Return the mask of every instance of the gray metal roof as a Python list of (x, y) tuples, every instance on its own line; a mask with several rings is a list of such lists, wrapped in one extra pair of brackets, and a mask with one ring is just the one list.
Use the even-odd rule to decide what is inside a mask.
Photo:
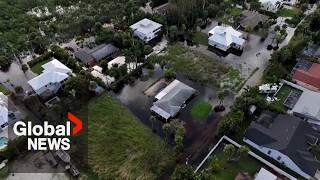
[(90, 53), (92, 57), (97, 61), (101, 60), (102, 59), (111, 55), (119, 50), (119, 49), (114, 46), (111, 44), (102, 44), (89, 51), (89, 55)]
[(151, 108), (151, 110), (155, 112), (159, 115), (163, 117), (164, 119), (168, 119), (177, 115), (183, 105), (196, 91), (192, 88), (179, 81), (180, 82), (176, 84), (177, 80), (175, 80), (176, 85), (164, 96), (156, 102), (154, 104)]
[(285, 115), (270, 116), (268, 115), (263, 118), (269, 118), (268, 122), (273, 122), (268, 126), (266, 126), (254, 121), (246, 131), (245, 138), (250, 140), (258, 145), (280, 151), (282, 153), (286, 155), (303, 171), (311, 176), (314, 176), (317, 170), (320, 169), (320, 163), (308, 149), (309, 147), (309, 143), (315, 142), (315, 138), (320, 138), (320, 135), (309, 123), (305, 122), (298, 118), (293, 116)]
[(83, 63), (88, 64), (92, 63), (94, 61), (99, 61), (102, 59), (110, 56), (118, 51), (119, 51), (119, 49), (111, 44), (102, 44), (92, 49), (86, 50), (88, 49), (82, 49), (76, 52), (75, 54), (76, 58), (82, 61)]

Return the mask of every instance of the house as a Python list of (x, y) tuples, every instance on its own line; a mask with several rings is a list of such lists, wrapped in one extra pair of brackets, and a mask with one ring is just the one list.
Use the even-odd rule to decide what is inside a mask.
[[(291, 98), (291, 92), (284, 103), (289, 109), (288, 113), (292, 114), (298, 117), (302, 118), (310, 123), (320, 125), (320, 108), (319, 104), (320, 100), (320, 92), (316, 92), (294, 83), (288, 81), (283, 80), (281, 81), (294, 88), (300, 92), (298, 93), (294, 93), (294, 94)], [(288, 103), (286, 102), (289, 101)]]
[(243, 140), (246, 143), (257, 150), (298, 174), (304, 178), (309, 179), (312, 177), (319, 177), (320, 173), (317, 169), (320, 169), (320, 161), (316, 159), (315, 155), (309, 151), (310, 145), (319, 144), (320, 133), (308, 123), (303, 121), (299, 118), (293, 116), (271, 113), (273, 112), (266, 111), (255, 121), (251, 122), (250, 126), (246, 131)]
[(167, 2), (167, 3), (161, 5), (154, 8), (153, 11), (157, 13), (162, 15), (166, 15), (176, 10), (177, 8), (176, 4), (171, 2)]
[(320, 46), (318, 45), (312, 44), (314, 45), (310, 45), (307, 47), (302, 51), (303, 55), (314, 58), (316, 58), (320, 59)]
[(281, 0), (259, 0), (259, 1), (261, 4), (261, 9), (267, 11), (273, 12), (274, 13), (278, 11), (283, 5), (283, 1)]
[(41, 66), (44, 69), (42, 73), (36, 77), (28, 81), (28, 83), (36, 93), (37, 94), (42, 97), (48, 97), (54, 94), (60, 89), (63, 84), (72, 74), (72, 70), (67, 67), (59, 61), (57, 59), (53, 59), (53, 60)]
[(261, 14), (257, 12), (247, 10), (243, 10), (241, 15), (240, 26), (244, 29), (252, 28), (250, 29), (252, 29), (257, 27), (267, 22), (269, 18), (268, 16)]
[(92, 49), (85, 48), (81, 49), (75, 53), (75, 57), (79, 60), (86, 65), (93, 65), (103, 59), (108, 59), (116, 57), (118, 55), (119, 49), (113, 45), (109, 43), (110, 44), (102, 44)]
[(221, 50), (226, 51), (230, 49), (230, 48), (234, 48), (242, 51), (245, 41), (242, 37), (243, 34), (229, 26), (225, 27), (226, 26), (217, 26), (210, 30), (208, 34), (209, 35), (208, 42), (210, 46), (217, 48)]
[(160, 37), (162, 32), (162, 25), (158, 23), (151, 20), (145, 18), (130, 26), (131, 30), (132, 29), (134, 36), (138, 38), (146, 43), (148, 43), (157, 38), (158, 37)]
[(156, 100), (150, 110), (155, 113), (159, 116), (166, 120), (167, 120), (176, 116), (185, 104), (196, 92), (196, 90), (177, 80), (175, 80), (172, 82), (165, 88), (155, 96)]
[[(1, 132), (9, 125), (17, 121), (21, 118), (21, 113), (15, 109), (12, 105), (9, 105), (9, 102), (8, 97), (1, 92), (0, 93), (0, 132)], [(0, 134), (1, 137), (3, 135), (1, 134)]]
[(314, 91), (320, 91), (320, 64), (316, 63), (312, 63), (308, 61), (304, 61), (302, 60), (297, 63), (293, 70), (292, 81), (304, 87)]
[(277, 176), (273, 174), (267, 170), (263, 168), (260, 169), (260, 170), (256, 175), (254, 179), (255, 180), (277, 180)]

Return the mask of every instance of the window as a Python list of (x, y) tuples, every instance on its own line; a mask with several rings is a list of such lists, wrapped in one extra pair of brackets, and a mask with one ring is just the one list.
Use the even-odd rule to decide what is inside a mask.
[(270, 149), (267, 153), (270, 155), (271, 154), (271, 150)]
[(278, 155), (277, 160), (280, 161), (281, 159), (280, 155), (279, 157)]

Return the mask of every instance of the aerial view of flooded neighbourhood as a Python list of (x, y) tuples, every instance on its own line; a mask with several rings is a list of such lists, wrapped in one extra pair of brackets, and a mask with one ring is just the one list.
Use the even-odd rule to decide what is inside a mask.
[(0, 0), (0, 180), (223, 180), (320, 180), (320, 0)]

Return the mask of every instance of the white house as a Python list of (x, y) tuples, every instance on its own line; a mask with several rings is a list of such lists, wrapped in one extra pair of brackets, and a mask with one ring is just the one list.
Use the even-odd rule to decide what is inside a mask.
[(5, 128), (8, 124), (8, 100), (6, 96), (1, 92), (0, 93), (0, 126), (1, 128)]
[(55, 59), (53, 59), (53, 60), (41, 66), (45, 70), (43, 70), (42, 74), (28, 81), (28, 83), (32, 88), (39, 96), (43, 95), (43, 93), (47, 92), (51, 93), (55, 93), (59, 90), (61, 86), (69, 77), (72, 73), (72, 70), (67, 67), (59, 61)]
[(237, 49), (242, 50), (244, 45), (245, 41), (242, 37), (243, 34), (229, 26), (228, 27), (222, 26), (217, 26), (208, 32), (209, 37), (208, 40), (209, 45), (222, 50), (226, 52), (229, 48), (233, 48)]
[(261, 168), (259, 172), (257, 174), (254, 180), (277, 180), (277, 176), (273, 174), (267, 170), (263, 168)]
[(158, 23), (145, 18), (134, 24), (130, 26), (135, 36), (137, 37), (146, 43), (147, 43), (159, 36), (159, 34), (161, 31), (162, 25)]
[(261, 4), (261, 9), (266, 10), (264, 11), (276, 12), (282, 7), (283, 3), (283, 1), (281, 0), (259, 0), (259, 1)]

